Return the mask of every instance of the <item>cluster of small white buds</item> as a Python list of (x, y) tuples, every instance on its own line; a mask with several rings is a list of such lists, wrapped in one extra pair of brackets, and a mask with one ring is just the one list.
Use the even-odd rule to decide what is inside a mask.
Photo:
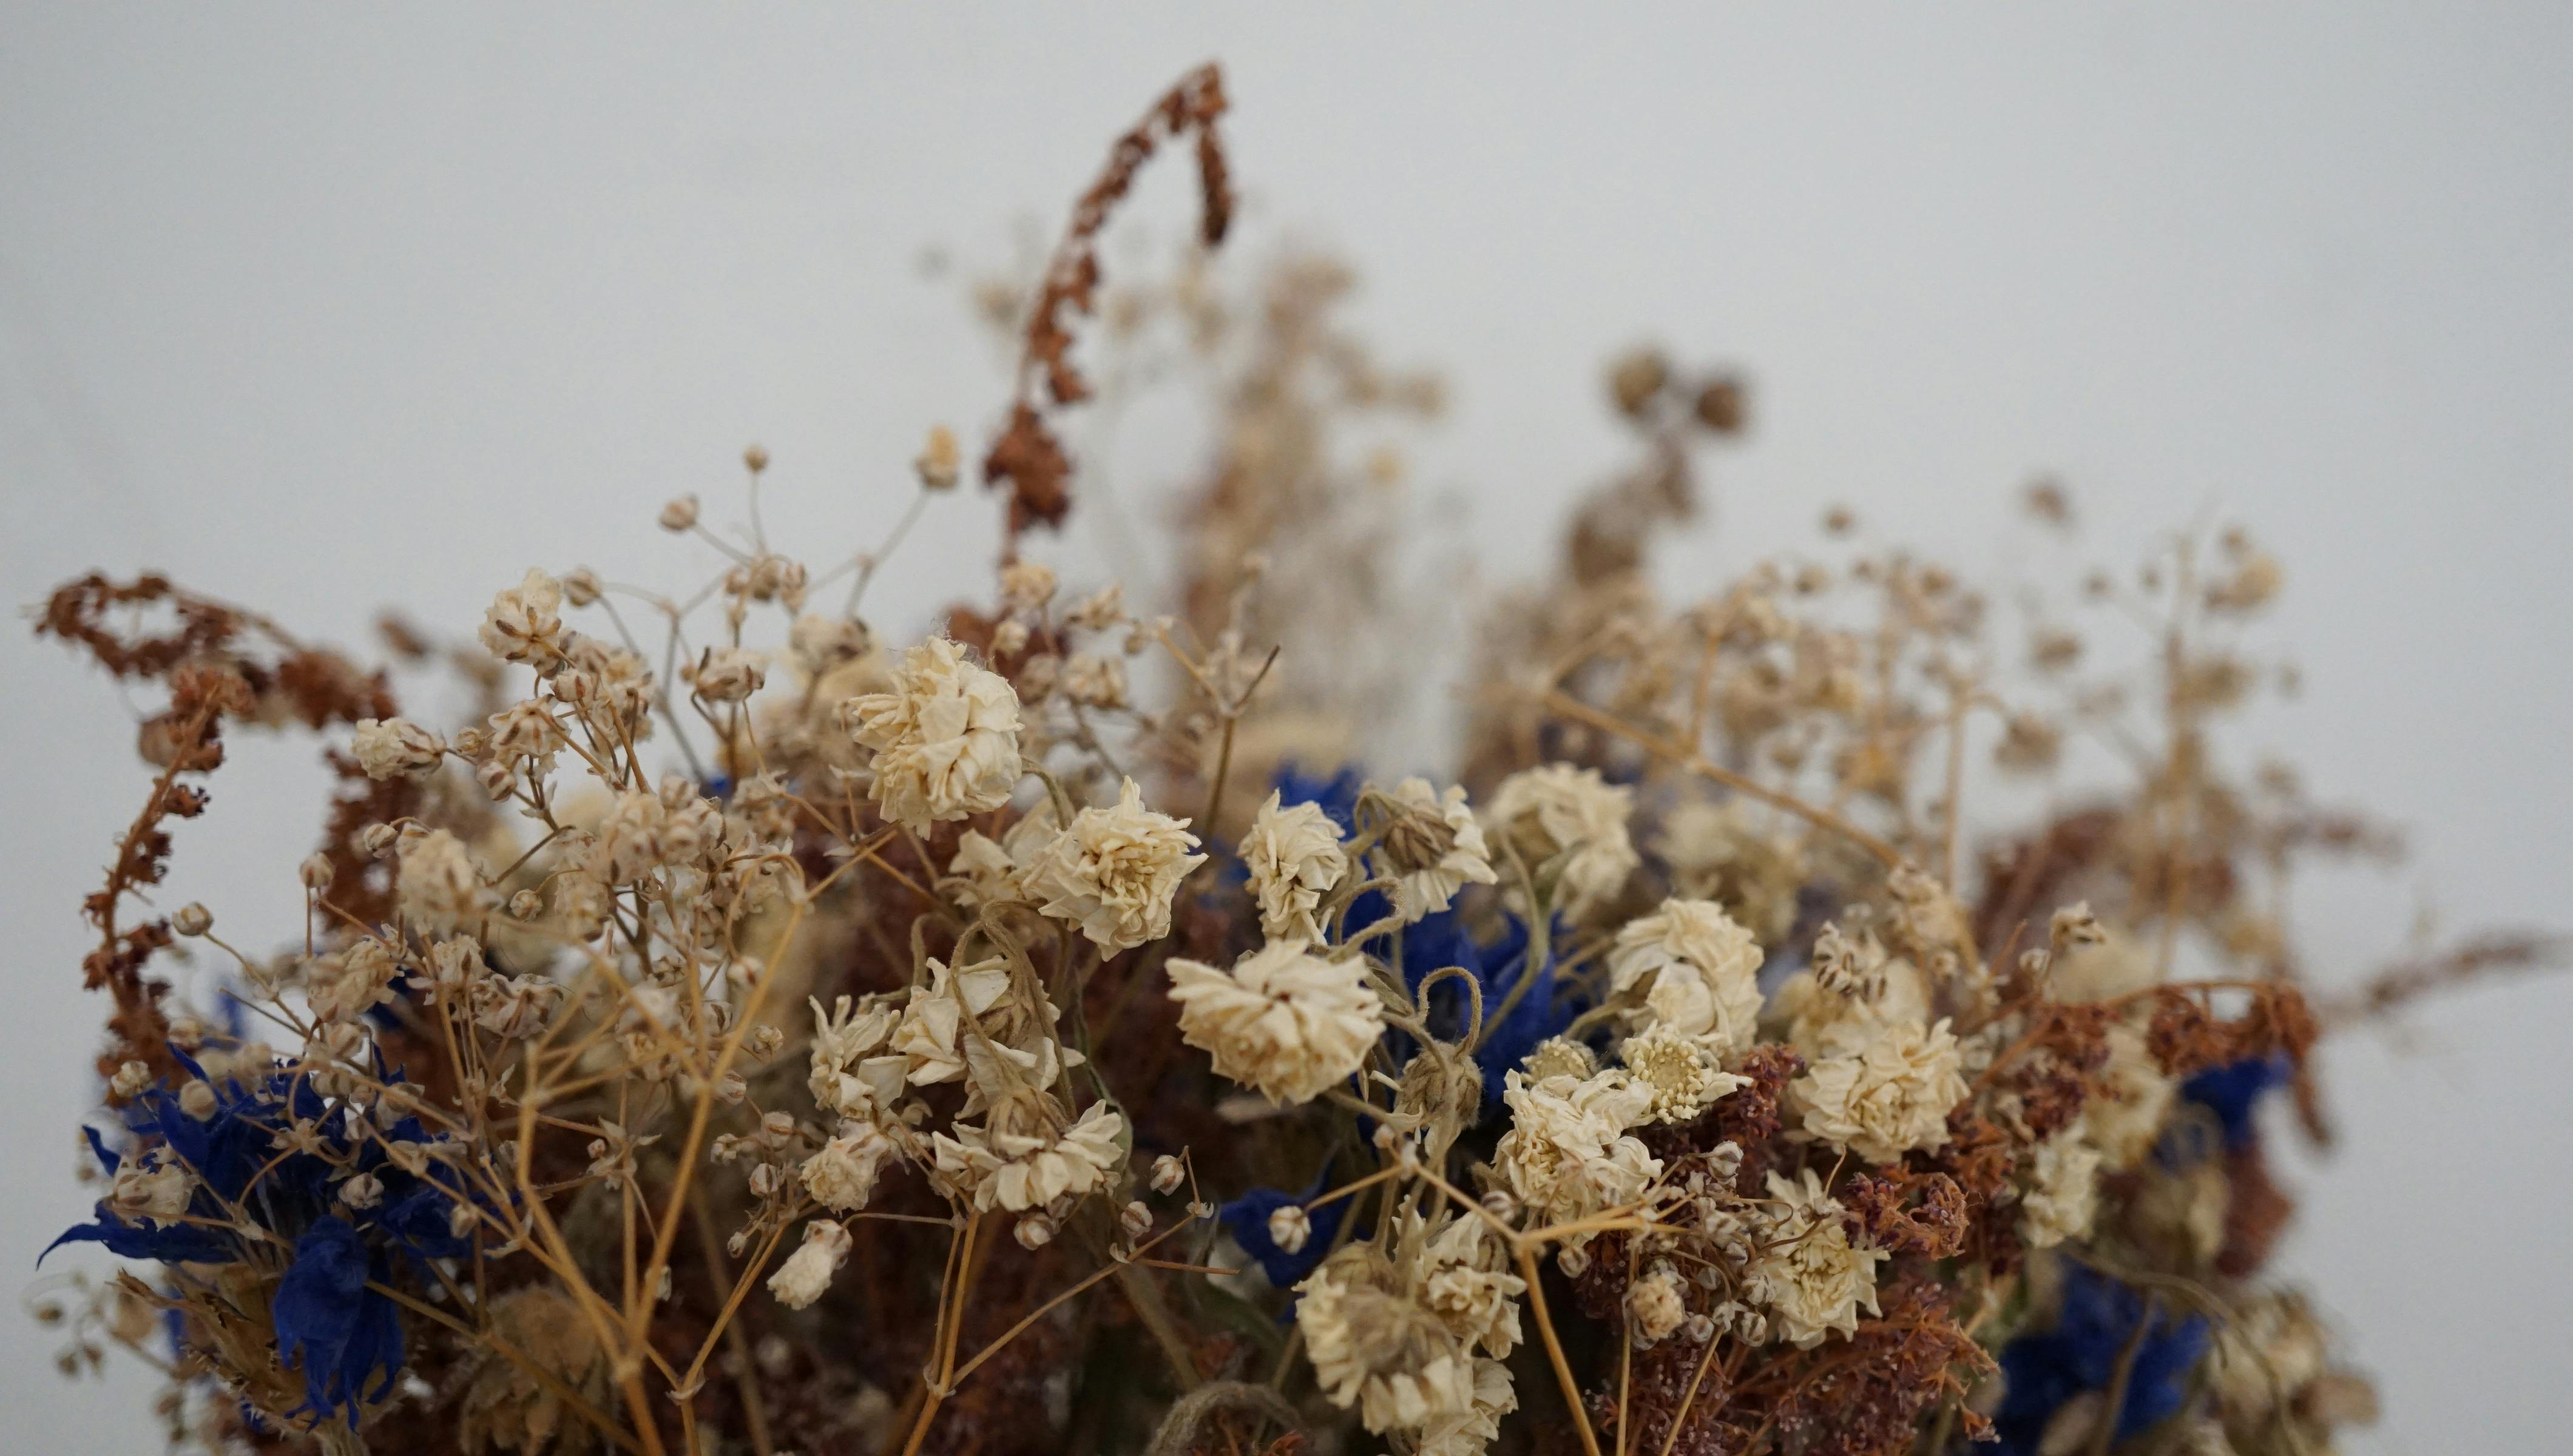
[(1309, 1217), (1300, 1205), (1288, 1204), (1274, 1210), (1268, 1221), (1268, 1230), (1273, 1243), (1283, 1252), (1290, 1255), (1299, 1252), (1308, 1240), (1312, 1231)]

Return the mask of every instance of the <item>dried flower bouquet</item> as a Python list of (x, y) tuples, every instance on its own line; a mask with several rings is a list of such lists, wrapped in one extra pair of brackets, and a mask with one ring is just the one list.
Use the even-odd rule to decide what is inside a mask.
[[(2258, 1107), (2274, 1092), (2323, 1135), (2308, 1055), (2323, 1027), (2456, 978), (2546, 961), (2546, 941), (2498, 936), (2401, 968), (2338, 1010), (2309, 1000), (2276, 894), (2304, 861), (2389, 851), (2373, 824), (2311, 803), (2285, 769), (2235, 770), (2217, 727), (2276, 676), (2234, 643), (2280, 582), (2277, 563), (2239, 532), (2176, 539), (2080, 595), (2151, 650), (2142, 679), (2088, 676), (2079, 600), (2008, 632), (1955, 574), (1827, 521), (1827, 540), (1676, 605), (1649, 584), (1646, 544), (1696, 508), (1695, 457), (1743, 426), (1743, 387), (1638, 354), (1609, 380), (1641, 463), (1580, 503), (1552, 579), (1492, 604), (1464, 669), (1461, 736), (1434, 777), (1361, 767), (1421, 646), (1396, 629), (1403, 523), (1387, 468), (1342, 460), (1349, 431), (1434, 410), (1435, 383), (1380, 368), (1330, 321), (1342, 273), (1289, 257), (1246, 303), (1194, 266), (1170, 285), (1107, 290), (1095, 244), (1140, 169), (1167, 146), (1192, 147), (1209, 250), (1232, 218), (1218, 73), (1192, 73), (1123, 138), (1040, 278), (997, 296), (1022, 362), (980, 477), (1007, 497), (998, 573), (917, 640), (881, 641), (858, 609), (877, 560), (969, 467), (952, 432), (932, 430), (886, 546), (808, 568), (756, 528), (764, 453), (748, 453), (752, 531), (721, 535), (683, 498), (659, 516), (720, 559), (715, 576), (675, 597), (506, 559), (474, 641), (391, 630), (406, 675), (445, 667), (485, 701), (461, 723), (404, 717), (385, 671), (153, 576), (63, 586), (38, 625), (161, 700), (140, 741), (156, 776), (98, 893), (88, 985), (111, 995), (95, 1220), (66, 1232), (133, 1261), (113, 1283), (66, 1301), (75, 1364), (116, 1340), (165, 1368), (171, 1443), (220, 1451), (1468, 1453), (2319, 1452), (2372, 1402), (2301, 1297), (2260, 1277), (2290, 1202), (2269, 1174)], [(1166, 599), (1066, 588), (1034, 547), (1084, 496), (1062, 421), (1092, 390), (1074, 336), (1109, 357), (1163, 321), (1227, 402), (1216, 457), (1188, 502)], [(149, 897), (235, 731), (319, 731), (337, 773), (295, 946), (234, 946), (204, 906), (156, 912)], [(2066, 785), (2034, 820), (1968, 812), (1995, 778), (2046, 780), (2071, 740), (2114, 747), (2124, 779)], [(2069, 497), (2042, 484), (2027, 508), (2069, 531)]]

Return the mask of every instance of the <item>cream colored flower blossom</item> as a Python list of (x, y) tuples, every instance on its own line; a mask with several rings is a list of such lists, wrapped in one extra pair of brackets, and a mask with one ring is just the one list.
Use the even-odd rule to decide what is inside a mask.
[[(1662, 1162), (1626, 1130), (1649, 1118), (1654, 1094), (1623, 1070), (1610, 1070), (1578, 1083), (1560, 1077), (1533, 1082), (1517, 1071), (1507, 1074), (1503, 1097), (1512, 1114), (1511, 1126), (1495, 1146), (1493, 1163), (1509, 1190), (1544, 1221), (1567, 1221), (1640, 1200), (1661, 1172)], [(1588, 1236), (1575, 1235), (1566, 1241), (1576, 1247)]]
[(1675, 1271), (1665, 1262), (1656, 1266), (1629, 1286), (1625, 1302), (1628, 1316), (1637, 1337), (1645, 1344), (1656, 1343), (1670, 1336), (1684, 1322), (1688, 1313)]
[(885, 1164), (899, 1155), (895, 1143), (879, 1128), (867, 1122), (845, 1123), (841, 1132), (803, 1162), (799, 1173), (808, 1191), (822, 1205), (845, 1213), (864, 1208)]
[(489, 912), (496, 900), (470, 853), (453, 834), (443, 829), (406, 839), (402, 848), (397, 881), (397, 899), (403, 916), (433, 935), (443, 935), (478, 921)]
[(764, 654), (745, 648), (727, 646), (708, 649), (696, 667), (693, 686), (698, 696), (709, 702), (736, 703), (747, 699), (765, 685), (766, 661)]
[(959, 838), (957, 850), (949, 862), (948, 878), (942, 885), (968, 910), (1019, 898), (1016, 869), (1003, 845), (976, 830), (968, 829)]
[(192, 1196), (194, 1176), (183, 1163), (158, 1160), (161, 1155), (129, 1158), (113, 1176), (107, 1200), (111, 1209), (127, 1221), (145, 1217), (166, 1224), (184, 1216)]
[(1786, 1039), (1811, 1058), (1829, 1055), (1837, 1042), (1873, 1036), (1873, 1028), (1892, 1023), (1929, 1021), (1930, 1003), (1927, 981), (1909, 960), (1889, 957), (1874, 935), (1840, 936), (1836, 931), (1824, 939), (1840, 947), (1824, 968), (1827, 978), (1811, 968), (1796, 973), (1780, 985), (1768, 1011), (1783, 1022)]
[(352, 1023), (368, 1011), (395, 999), (394, 981), (401, 972), (387, 943), (371, 937), (354, 942), (342, 952), (321, 957), (310, 963), (307, 980), (308, 999), (316, 1021), (328, 1023)]
[(888, 1047), (905, 1014), (890, 1007), (873, 1004), (854, 1009), (850, 998), (840, 997), (831, 1013), (826, 1014), (816, 998), (809, 1002), (817, 1025), (810, 1055), (808, 1086), (819, 1107), (841, 1117), (874, 1121), (890, 1115), (908, 1081), (911, 1058)]
[(1401, 818), (1388, 827), (1373, 857), (1382, 873), (1394, 879), (1392, 898), (1395, 916), (1406, 925), (1447, 909), (1466, 883), (1495, 884), (1484, 832), (1467, 804), (1465, 790), (1453, 785), (1440, 794), (1425, 780), (1415, 777), (1401, 780), (1388, 797), (1404, 810)]
[(1075, 924), (1085, 936), (1110, 954), (1160, 939), (1169, 935), (1173, 901), (1180, 883), (1206, 856), (1190, 853), (1200, 841), (1187, 831), (1188, 823), (1144, 808), (1139, 787), (1131, 779), (1124, 781), (1116, 807), (1083, 809), (1025, 873), (1023, 883), (1047, 915)]
[(932, 1135), (938, 1168), (969, 1190), (976, 1207), (986, 1212), (998, 1208), (1019, 1211), (1044, 1208), (1063, 1198), (1079, 1198), (1103, 1186), (1123, 1163), (1126, 1124), (1122, 1115), (1104, 1102), (1095, 1102), (1059, 1135), (1039, 1130), (1015, 1130), (958, 1122), (952, 1138), (944, 1132)]
[(2103, 1155), (2085, 1139), (2079, 1122), (2046, 1139), (2036, 1149), (2029, 1185), (2023, 1198), (2019, 1228), (2027, 1245), (2041, 1249), (2088, 1236), (2097, 1215), (2099, 1174)]
[(960, 1040), (966, 1017), (981, 1018), (1001, 1004), (1010, 991), (1011, 979), (1008, 963), (995, 959), (956, 969), (934, 959), (927, 962), (932, 978), (931, 986), (915, 993), (905, 1007), (890, 1044), (891, 1051), (906, 1058), (906, 1080), (915, 1085), (926, 1086), (958, 1081), (967, 1074), (966, 1051)]
[(1716, 1050), (1709, 1040), (1681, 1034), (1667, 1026), (1659, 1026), (1625, 1039), (1619, 1056), (1636, 1083), (1652, 1092), (1650, 1119), (1657, 1122), (1691, 1122), (1718, 1099), (1746, 1085), (1748, 1079), (1722, 1071)]
[(1296, 1318), (1318, 1383), (1335, 1406), (1358, 1409), (1362, 1424), (1377, 1433), (1419, 1429), (1431, 1421), (1470, 1415), (1475, 1409), (1474, 1361), (1440, 1319), (1403, 1287), (1402, 1278), (1371, 1244), (1351, 1244), (1332, 1254), (1297, 1286)]
[(2107, 1030), (2108, 1062), (2100, 1074), (2098, 1091), (2084, 1105), (2084, 1123), (2089, 1141), (2100, 1150), (2106, 1168), (2122, 1171), (2139, 1163), (2155, 1145), (2175, 1096), (2176, 1086), (2150, 1055), (2142, 1031), (2120, 1022)]
[(1948, 1142), (1947, 1114), (1968, 1095), (1956, 1040), (1944, 1019), (1930, 1028), (1915, 1022), (1887, 1023), (1832, 1040), (1830, 1054), (1812, 1063), (1809, 1071), (1789, 1085), (1791, 1096), (1802, 1112), (1805, 1132), (1879, 1163), (1892, 1162), (1914, 1148), (1935, 1148)]
[(1835, 1333), (1847, 1337), (1855, 1331), (1859, 1309), (1877, 1313), (1876, 1265), (1891, 1256), (1883, 1250), (1853, 1246), (1843, 1223), (1841, 1203), (1828, 1196), (1818, 1175), (1808, 1168), (1796, 1182), (1771, 1172), (1766, 1181), (1774, 1206), (1763, 1206), (1760, 1251), (1748, 1267), (1748, 1290), (1775, 1314), (1777, 1335), (1800, 1348), (1813, 1348)]
[(938, 635), (910, 648), (895, 671), (892, 691), (855, 697), (841, 706), (842, 723), (856, 742), (874, 751), (872, 795), (887, 816), (922, 834), (934, 823), (998, 809), (1007, 803), (1021, 775), (1019, 700), (1007, 680), (967, 659), (953, 639)]
[(1506, 1365), (1497, 1360), (1479, 1358), (1473, 1361), (1472, 1401), (1467, 1411), (1431, 1417), (1420, 1428), (1414, 1456), (1480, 1456), (1499, 1435), (1501, 1419), (1517, 1408), (1512, 1378)]
[(561, 661), (560, 647), (562, 591), (556, 580), (540, 569), (529, 568), (518, 586), (496, 593), (479, 630), (480, 641), (495, 655), (509, 661), (527, 663), (544, 672)]
[(767, 1287), (782, 1305), (795, 1309), (806, 1308), (815, 1303), (828, 1286), (853, 1247), (853, 1239), (844, 1226), (832, 1219), (814, 1219), (806, 1224), (804, 1241), (767, 1282)]
[(1634, 920), (1620, 930), (1608, 958), (1612, 990), (1626, 992), (1650, 973), (1656, 977), (1646, 996), (1643, 1013), (1633, 1019), (1632, 1026), (1665, 1028), (1681, 1036), (1710, 1039), (1720, 1056), (1746, 1050), (1757, 1041), (1757, 1021), (1764, 1001), (1756, 979), (1763, 953), (1749, 931), (1731, 919), (1715, 901), (1667, 899), (1655, 913)]
[(1557, 908), (1575, 916), (1617, 892), (1640, 860), (1627, 835), (1633, 797), (1627, 788), (1608, 784), (1596, 770), (1557, 763), (1521, 771), (1502, 780), (1485, 812), (1484, 821), (1511, 843), (1531, 869), (1560, 855)]
[(2327, 1334), (2302, 1297), (2288, 1290), (2249, 1296), (2219, 1330), (2214, 1349), (2214, 1387), (2225, 1412), (2247, 1426), (2256, 1424), (2277, 1406), (2290, 1401), (2328, 1370)]
[(1357, 958), (1330, 959), (1311, 954), (1305, 941), (1284, 939), (1246, 956), (1229, 972), (1181, 957), (1168, 961), (1172, 999), (1181, 1006), (1180, 1030), (1186, 1043), (1210, 1053), (1218, 1075), (1258, 1090), (1280, 1104), (1304, 1103), (1357, 1071), (1382, 1031), (1383, 1007)]
[(1525, 1290), (1525, 1280), (1510, 1270), (1510, 1252), (1480, 1217), (1461, 1213), (1425, 1240), (1417, 1266), (1422, 1302), (1461, 1344), (1497, 1359), (1506, 1357), (1522, 1339), (1518, 1300)]
[(1313, 914), (1321, 898), (1338, 884), (1349, 868), (1336, 824), (1313, 802), (1282, 807), (1282, 793), (1273, 790), (1239, 848), (1260, 913), (1264, 934), (1271, 940), (1298, 939), (1317, 943), (1327, 939)]
[(1084, 706), (1112, 710), (1126, 705), (1128, 689), (1127, 675), (1122, 658), (1081, 651), (1072, 655), (1066, 662), (1059, 682), (1066, 695)]
[(360, 720), (354, 728), (352, 748), (357, 761), (370, 778), (381, 781), (399, 777), (421, 777), (437, 768), (445, 747), (436, 734), (408, 719), (398, 717), (384, 720), (369, 718)]

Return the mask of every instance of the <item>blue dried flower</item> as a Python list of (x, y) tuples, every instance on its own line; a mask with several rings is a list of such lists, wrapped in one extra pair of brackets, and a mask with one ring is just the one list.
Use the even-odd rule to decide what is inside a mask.
[[(2034, 1456), (2049, 1421), (2066, 1402), (2086, 1392), (2108, 1390), (2145, 1314), (2144, 1298), (2134, 1288), (2083, 1265), (2068, 1263), (2059, 1314), (2052, 1329), (2016, 1338), (2001, 1354), (2007, 1394), (1995, 1418), (2002, 1456)], [(2206, 1351), (2210, 1331), (2202, 1318), (2161, 1309), (2138, 1341), (2114, 1435), (2120, 1441), (2176, 1413), (2185, 1397), (2187, 1376)]]
[[(329, 1214), (316, 1219), (297, 1242), (295, 1255), (274, 1296), (271, 1313), (281, 1359), (304, 1370), (308, 1410), (314, 1415), (343, 1414), (354, 1426), (361, 1403), (381, 1400), (390, 1392), (404, 1361), (404, 1342), (396, 1304), (368, 1284), (387, 1280), (382, 1254), (371, 1252), (356, 1226)], [(381, 1372), (381, 1379), (371, 1391), (369, 1379)]]
[(2222, 1127), (2227, 1149), (2241, 1151), (2257, 1140), (2256, 1107), (2263, 1094), (2287, 1082), (2293, 1068), (2282, 1056), (2246, 1060), (2201, 1072), (2183, 1081), (2179, 1094), (2212, 1110)]

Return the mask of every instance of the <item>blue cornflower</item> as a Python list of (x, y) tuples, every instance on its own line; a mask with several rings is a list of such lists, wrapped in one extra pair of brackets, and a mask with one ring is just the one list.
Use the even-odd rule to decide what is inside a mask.
[[(342, 1413), (354, 1426), (361, 1403), (380, 1400), (390, 1393), (404, 1359), (404, 1342), (396, 1304), (382, 1293), (368, 1287), (371, 1279), (383, 1283), (390, 1272), (354, 1225), (332, 1214), (317, 1218), (296, 1242), (295, 1255), (273, 1298), (271, 1313), (281, 1359), (304, 1370), (308, 1410), (315, 1415)], [(381, 1372), (381, 1379), (371, 1391), (367, 1381)]]
[[(2036, 1451), (2049, 1421), (2066, 1402), (2087, 1391), (2107, 1391), (2145, 1314), (2144, 1299), (2135, 1288), (2083, 1265), (2067, 1263), (2060, 1313), (2052, 1329), (2016, 1338), (2000, 1355), (2008, 1392), (1995, 1418), (2002, 1456), (2028, 1456)], [(2206, 1351), (2210, 1332), (2203, 1317), (2159, 1310), (2137, 1345), (2114, 1435), (2120, 1441), (2176, 1413), (2184, 1399), (2187, 1376)]]
[(2255, 1110), (2261, 1095), (2287, 1082), (2293, 1068), (2284, 1057), (2248, 1059), (2195, 1074), (2181, 1083), (2180, 1095), (2210, 1109), (2221, 1124), (2227, 1150), (2242, 1150), (2258, 1139)]

